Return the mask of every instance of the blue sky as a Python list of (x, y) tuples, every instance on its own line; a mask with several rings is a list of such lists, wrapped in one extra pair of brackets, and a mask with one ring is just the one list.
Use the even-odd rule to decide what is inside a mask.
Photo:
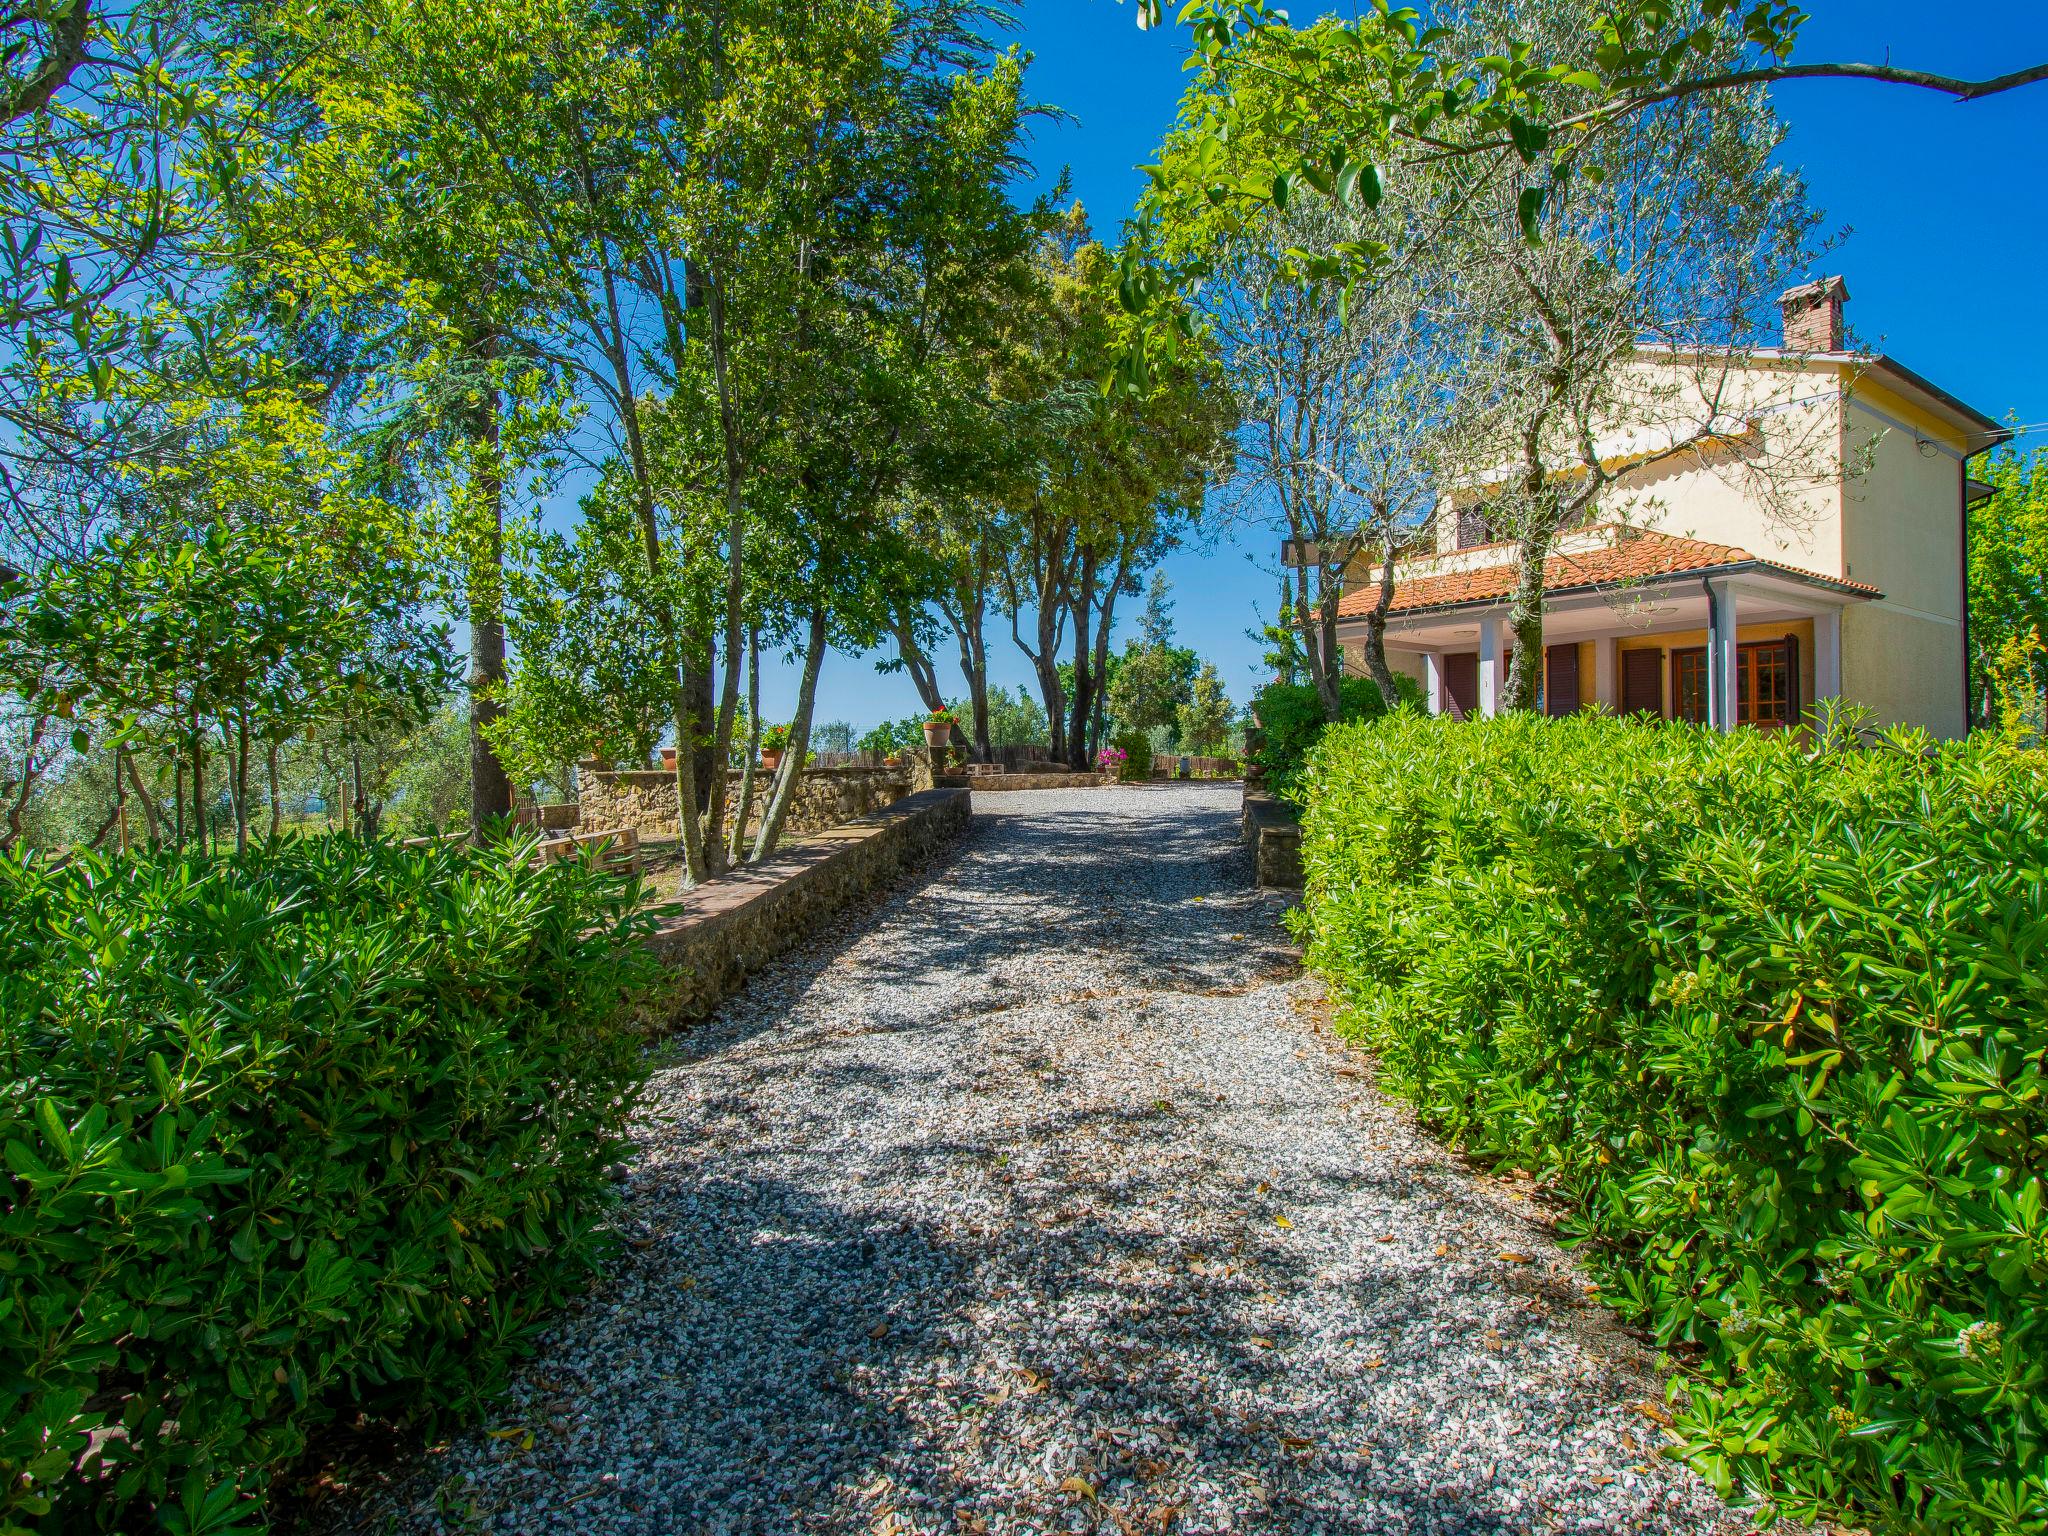
[[(1864, 345), (1880, 348), (1994, 417), (2048, 424), (2048, 280), (2048, 203), (2037, 191), (2048, 156), (2048, 85), (1966, 106), (1898, 87), (1825, 80), (1780, 87), (1777, 103), (1791, 130), (1786, 157), (1803, 168), (1830, 228), (1848, 231), (1826, 266), (1849, 280), (1851, 324)], [(1111, 0), (1024, 0), (1020, 44), (1034, 56), (1028, 84), (1035, 99), (1064, 109), (1070, 119), (1039, 125), (1031, 150), (1046, 186), (1064, 170), (1100, 234), (1112, 235), (1143, 187), (1140, 171), (1172, 117), (1182, 88), (1183, 33), (1137, 31), (1130, 6)], [(1979, 78), (2048, 58), (2048, 9), (2035, 0), (1981, 0), (1956, 10), (1964, 26), (1929, 21), (1938, 11), (1906, 0), (1806, 0), (1811, 16), (1797, 56), (1803, 60), (1889, 62)], [(1233, 700), (1242, 700), (1258, 680), (1258, 644), (1247, 636), (1256, 608), (1271, 615), (1278, 574), (1271, 533), (1220, 528), (1167, 560), (1180, 640), (1217, 663)], [(876, 673), (872, 660), (834, 654), (822, 674), (817, 716), (865, 725), (919, 708), (907, 678)], [(1013, 686), (1031, 675), (1002, 625), (989, 644), (993, 680)], [(764, 712), (783, 718), (794, 708), (794, 678), (785, 672), (764, 678)], [(958, 680), (941, 661), (942, 686), (953, 692)]]

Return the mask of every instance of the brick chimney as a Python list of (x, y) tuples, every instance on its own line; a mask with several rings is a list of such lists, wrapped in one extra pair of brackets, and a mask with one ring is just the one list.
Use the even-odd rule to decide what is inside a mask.
[(1844, 307), (1850, 297), (1845, 282), (1840, 276), (1831, 276), (1784, 292), (1779, 301), (1783, 318), (1783, 346), (1788, 351), (1802, 353), (1835, 353), (1844, 350), (1846, 342)]

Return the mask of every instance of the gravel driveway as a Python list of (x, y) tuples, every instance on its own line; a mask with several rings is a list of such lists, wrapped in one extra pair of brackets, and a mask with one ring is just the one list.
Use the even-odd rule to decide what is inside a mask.
[(559, 1324), (500, 1415), (355, 1507), (358, 1529), (606, 1533), (975, 1533), (1689, 1531), (1736, 1529), (1703, 1486), (1655, 1454), (1658, 1390), (1645, 1355), (1584, 1298), (1582, 1276), (1549, 1238), (1543, 1210), (1511, 1180), (1482, 1180), (1422, 1135), (1325, 1029), (1279, 924), (1283, 900), (1254, 892), (1235, 835), (1237, 788), (1201, 787), (981, 794), (970, 838), (921, 882), (772, 968), (676, 1050), (651, 1087), (623, 1218), (632, 1242), (613, 1279)]

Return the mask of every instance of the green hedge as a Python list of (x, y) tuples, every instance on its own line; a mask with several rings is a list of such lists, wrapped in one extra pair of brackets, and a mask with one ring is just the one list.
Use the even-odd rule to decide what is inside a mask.
[(1796, 740), (1584, 717), (1455, 723), (1406, 716), (1327, 734), (1305, 775), (1306, 938), (1312, 963), (1334, 984), (1345, 1026), (1379, 1052), (1389, 1079), (1435, 1127), (1478, 1155), (1541, 1170), (1568, 1200), (1608, 1300), (1650, 1329), (1676, 1360), (1677, 1449), (1726, 1492), (1769, 1499), (1797, 1517), (1840, 1512), (1892, 1531), (2048, 1530), (2048, 1225), (2042, 1180), (2048, 1161), (2048, 781), (2039, 759), (1990, 743), (1938, 748), (1918, 737), (1808, 751)]
[[(1297, 782), (1309, 755), (1329, 724), (1319, 693), (1311, 683), (1272, 682), (1256, 693), (1251, 707), (1258, 723), (1257, 745), (1247, 756), (1263, 771), (1267, 787), (1278, 796), (1297, 798)], [(1340, 712), (1345, 723), (1377, 720), (1388, 712), (1379, 688), (1370, 678), (1346, 677), (1339, 684)], [(1421, 703), (1421, 688), (1404, 674), (1396, 674), (1396, 683), (1405, 703)]]
[(271, 1473), (303, 1454), (311, 1431), (343, 1414), (427, 1427), (491, 1394), (544, 1313), (587, 1278), (640, 1065), (626, 1004), (647, 973), (626, 883), (572, 863), (527, 870), (517, 845), (479, 855), (316, 837), (216, 860), (165, 854), (64, 866), (0, 858), (0, 1021), (7, 1066), (0, 1130), (9, 1181), (0, 1253), (0, 1530), (253, 1529)]

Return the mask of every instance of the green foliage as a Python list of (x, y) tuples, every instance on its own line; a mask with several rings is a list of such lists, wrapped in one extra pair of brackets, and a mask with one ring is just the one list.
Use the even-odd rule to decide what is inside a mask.
[[(1297, 781), (1312, 750), (1329, 724), (1320, 695), (1311, 683), (1273, 682), (1262, 688), (1251, 704), (1259, 725), (1258, 748), (1248, 754), (1261, 770), (1272, 793), (1288, 798), (1298, 798)], [(1340, 684), (1341, 715), (1344, 722), (1373, 721), (1386, 714), (1385, 702), (1371, 679), (1346, 677)], [(1404, 702), (1420, 703), (1420, 691), (1409, 678), (1397, 674), (1397, 687), (1403, 686)]]
[(787, 750), (791, 736), (791, 729), (788, 724), (776, 723), (764, 726), (760, 739), (760, 747), (763, 752), (781, 752)]
[(1379, 1051), (1387, 1082), (1417, 1103), (1426, 1121), (1475, 1155), (1537, 1170), (1574, 1208), (1567, 1225), (1602, 1278), (1603, 1294), (1673, 1355), (1676, 1449), (1725, 1493), (1762, 1497), (1801, 1521), (1825, 1515), (1900, 1533), (2048, 1529), (2048, 1218), (2042, 1180), (2048, 1169), (2048, 878), (2048, 782), (2037, 757), (1990, 738), (1945, 747), (1905, 732), (1862, 750), (1847, 729), (1814, 746), (1792, 736), (1704, 731), (1592, 716), (1457, 723), (1406, 715), (1328, 732), (1304, 773), (1307, 953), (1337, 990), (1343, 1027)]
[[(1999, 659), (2022, 654), (2026, 635), (2048, 635), (2048, 447), (2025, 456), (2007, 451), (1980, 462), (1974, 473), (1995, 487), (1995, 494), (1969, 509), (1968, 556), (1972, 696), (1969, 704), (1974, 722), (1982, 728), (2001, 724), (2001, 705), (2010, 702), (2031, 715), (2048, 689), (2048, 652), (2027, 652), (2020, 671), (1999, 674)], [(2035, 703), (2029, 709), (2027, 680)]]
[(1215, 755), (1228, 740), (1231, 726), (1231, 706), (1214, 663), (1205, 663), (1191, 684), (1188, 698), (1178, 708), (1178, 732), (1181, 746), (1189, 753), (1196, 755)]
[[(989, 687), (987, 700), (989, 737), (991, 747), (1045, 745), (1049, 740), (1049, 727), (1043, 704), (1021, 683), (1010, 691), (998, 685)], [(951, 707), (963, 721), (972, 717), (968, 701), (954, 700)]]
[(1108, 683), (1108, 708), (1117, 725), (1128, 730), (1177, 729), (1180, 709), (1189, 701), (1201, 662), (1193, 650), (1178, 645), (1132, 642), (1122, 655)]
[(1112, 745), (1125, 754), (1125, 761), (1116, 769), (1119, 782), (1143, 782), (1151, 777), (1153, 754), (1148, 734), (1142, 731), (1124, 731), (1113, 737)]
[(399, 748), (390, 786), (396, 801), (393, 829), (402, 837), (416, 837), (467, 824), (470, 811), (470, 744), (467, 700), (459, 700), (443, 706), (425, 722), (406, 735)]
[(641, 1066), (626, 1007), (645, 978), (630, 885), (575, 863), (528, 869), (529, 845), (417, 851), (333, 836), (266, 845), (222, 861), (168, 853), (106, 863), (86, 854), (61, 867), (20, 855), (0, 860), (0, 1014), (7, 1058), (0, 1131), (10, 1182), (0, 1253), (0, 1527), (46, 1530), (249, 1530), (270, 1474), (302, 1453), (310, 1430), (353, 1414), (426, 1427), (472, 1409), (492, 1391), (546, 1312), (578, 1287), (605, 1246), (600, 1224)]

